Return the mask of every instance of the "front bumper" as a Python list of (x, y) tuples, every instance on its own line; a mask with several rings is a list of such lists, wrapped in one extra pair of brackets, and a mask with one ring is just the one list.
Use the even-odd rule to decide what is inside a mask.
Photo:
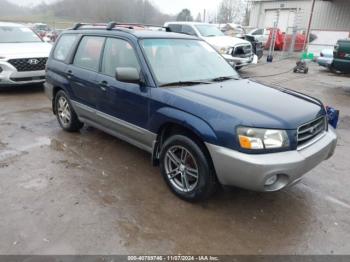
[(0, 67), (2, 68), (2, 72), (0, 72), (0, 86), (17, 86), (33, 84), (39, 84), (44, 82), (45, 80), (45, 70), (36, 71), (32, 71), (18, 72), (17, 69), (10, 64), (5, 61), (0, 61)]
[(241, 67), (246, 66), (252, 64), (257, 64), (258, 60), (258, 59), (257, 55), (253, 54), (250, 57), (246, 58), (235, 57), (231, 55), (225, 54), (223, 54), (223, 56), (228, 62), (233, 64), (237, 67)]
[[(329, 131), (309, 146), (300, 150), (277, 153), (253, 155), (254, 154), (245, 154), (240, 152), (210, 144), (206, 144), (213, 161), (217, 176), (221, 184), (235, 186), (251, 190), (267, 192), (272, 191), (276, 191), (296, 183), (300, 180), (303, 175), (311, 170), (323, 161), (328, 159), (333, 155), (337, 142), (337, 136), (333, 128), (329, 126)], [(276, 175), (279, 177), (275, 184), (269, 186), (265, 186), (266, 181), (270, 178)]]

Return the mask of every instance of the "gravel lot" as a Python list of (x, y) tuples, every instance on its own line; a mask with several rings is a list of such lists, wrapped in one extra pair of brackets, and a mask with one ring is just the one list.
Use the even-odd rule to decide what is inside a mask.
[(242, 76), (252, 76), (275, 75), (267, 77), (255, 77), (260, 82), (286, 87), (312, 95), (341, 110), (338, 146), (334, 157), (309, 173), (302, 182), (292, 188), (276, 193), (258, 193), (227, 187), (205, 203), (191, 204), (181, 201), (170, 192), (163, 181), (157, 168), (151, 166), (149, 154), (91, 127), (86, 127), (78, 134), (69, 134), (62, 131), (50, 109), (50, 103), (40, 87), (0, 91), (0, 254), (204, 254), (350, 254), (350, 116), (350, 76), (335, 75), (313, 64), (308, 75), (288, 73), (276, 75), (294, 67), (294, 60), (286, 60), (266, 65), (259, 65), (242, 70)]

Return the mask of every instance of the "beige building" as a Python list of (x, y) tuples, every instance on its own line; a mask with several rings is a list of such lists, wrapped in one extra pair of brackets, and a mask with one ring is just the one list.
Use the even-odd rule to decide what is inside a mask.
[[(259, 28), (266, 28), (273, 27), (278, 21), (278, 27), (282, 32), (286, 32), (288, 34), (292, 34), (295, 27), (298, 31), (306, 31), (308, 24), (311, 11), (312, 0), (251, 0), (250, 20), (249, 25), (250, 27)], [(311, 44), (311, 48), (316, 54), (321, 50), (325, 48), (333, 48), (338, 39), (350, 37), (350, 0), (316, 0), (311, 28), (311, 32), (318, 37)]]
[[(255, 27), (272, 27), (277, 19), (279, 13), (279, 26), (282, 30), (286, 30), (289, 27), (297, 26), (299, 28), (306, 28), (307, 26), (311, 8), (312, 0), (287, 0), (283, 1), (279, 0), (252, 0), (252, 6), (250, 16), (250, 26)], [(350, 0), (316, 0), (312, 29), (317, 30), (340, 31), (350, 31)]]

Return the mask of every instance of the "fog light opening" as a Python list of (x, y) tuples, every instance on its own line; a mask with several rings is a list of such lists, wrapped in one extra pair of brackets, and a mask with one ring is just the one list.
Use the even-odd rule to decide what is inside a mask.
[(270, 177), (265, 181), (265, 186), (268, 187), (269, 187), (275, 184), (278, 180), (278, 175), (274, 175)]
[(278, 191), (284, 188), (288, 185), (289, 181), (289, 179), (288, 175), (282, 174), (276, 174), (271, 176), (266, 179), (264, 184), (265, 190), (269, 192)]

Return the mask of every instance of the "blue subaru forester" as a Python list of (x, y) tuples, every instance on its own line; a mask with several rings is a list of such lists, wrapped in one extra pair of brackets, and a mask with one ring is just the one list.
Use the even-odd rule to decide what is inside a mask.
[(167, 184), (176, 195), (185, 200), (194, 201), (209, 197), (219, 185), (232, 185), (251, 190), (268, 192), (281, 190), (298, 182), (302, 176), (323, 161), (331, 157), (336, 147), (337, 136), (328, 122), (325, 109), (321, 102), (314, 98), (290, 90), (268, 87), (250, 80), (241, 79), (229, 63), (207, 43), (191, 36), (157, 31), (142, 30), (138, 27), (111, 23), (107, 25), (78, 25), (62, 34), (52, 50), (47, 66), (46, 93), (52, 101), (53, 111), (63, 129), (70, 132), (80, 130), (84, 124), (93, 126), (117, 137), (151, 153), (153, 165), (158, 165)]

